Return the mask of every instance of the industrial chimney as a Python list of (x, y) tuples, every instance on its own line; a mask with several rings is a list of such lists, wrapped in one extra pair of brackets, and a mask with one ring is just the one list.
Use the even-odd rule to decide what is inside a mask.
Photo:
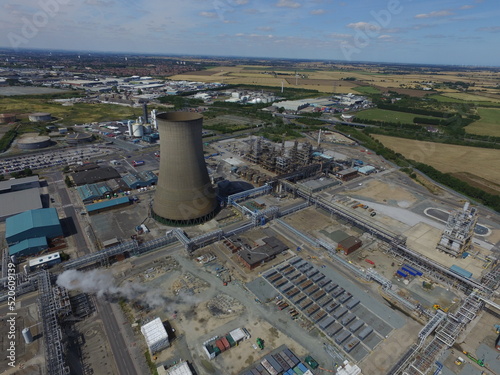
[(214, 189), (210, 181), (203, 154), (202, 133), (203, 118), (200, 114), (188, 112), (171, 112), (158, 114), (156, 118), (160, 137), (160, 171), (152, 209), (153, 218), (164, 224), (174, 226), (196, 225), (212, 219), (216, 215), (218, 206)]

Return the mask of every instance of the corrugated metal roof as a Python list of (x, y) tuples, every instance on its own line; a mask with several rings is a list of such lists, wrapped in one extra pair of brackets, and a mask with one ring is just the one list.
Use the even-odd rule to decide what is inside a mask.
[(48, 245), (46, 237), (35, 237), (37, 238), (32, 238), (24, 240), (14, 245), (9, 246), (9, 255), (16, 255), (25, 252), (30, 249), (36, 248), (38, 251), (48, 247)]
[(9, 217), (29, 210), (40, 209), (43, 207), (41, 200), (39, 187), (31, 189), (16, 191), (0, 194), (0, 220), (2, 221)]
[(184, 361), (168, 369), (166, 372), (169, 375), (191, 375), (193, 374), (188, 365), (187, 361)]
[(100, 202), (92, 204), (86, 206), (87, 212), (90, 212), (119, 205), (130, 202), (128, 197), (121, 197), (119, 198), (113, 199)]
[(6, 238), (8, 238), (33, 228), (40, 228), (52, 226), (60, 226), (57, 210), (54, 208), (42, 208), (40, 209), (30, 210), (11, 217), (7, 218), (6, 223)]
[(60, 253), (58, 252), (50, 254), (37, 258), (33, 259), (29, 261), (29, 266), (32, 267), (49, 262), (57, 260), (60, 260)]
[(164, 326), (160, 318), (156, 318), (148, 323), (141, 327), (141, 331), (144, 336), (147, 345), (152, 351), (161, 350), (165, 345), (168, 346), (168, 335)]
[(0, 191), (9, 190), (14, 186), (22, 184), (25, 184), (34, 182), (39, 181), (39, 177), (37, 175), (33, 176), (25, 177), (23, 178), (11, 179), (3, 181), (0, 181)]

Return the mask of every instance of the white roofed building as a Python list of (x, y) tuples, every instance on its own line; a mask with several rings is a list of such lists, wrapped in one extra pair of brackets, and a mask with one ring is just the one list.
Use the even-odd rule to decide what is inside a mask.
[(158, 352), (170, 346), (168, 335), (164, 326), (160, 318), (157, 318), (146, 324), (141, 327), (141, 331), (145, 338), (146, 343), (151, 354)]

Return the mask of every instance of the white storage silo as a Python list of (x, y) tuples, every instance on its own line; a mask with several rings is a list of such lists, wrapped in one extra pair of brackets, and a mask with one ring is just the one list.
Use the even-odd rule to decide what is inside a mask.
[(133, 131), (132, 136), (133, 134), (133, 137), (139, 138), (143, 136), (144, 134), (144, 130), (143, 125), (142, 125), (138, 123), (134, 123), (132, 127)]

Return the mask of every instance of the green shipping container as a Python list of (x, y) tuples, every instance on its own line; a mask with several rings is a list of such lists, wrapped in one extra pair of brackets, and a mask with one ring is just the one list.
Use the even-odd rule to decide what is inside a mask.
[(292, 370), (296, 373), (295, 374), (299, 375), (303, 375), (304, 373), (302, 370), (297, 367), (296, 367)]
[(235, 345), (236, 344), (231, 335), (228, 334), (226, 337), (226, 338), (228, 341), (231, 347), (234, 347)]

